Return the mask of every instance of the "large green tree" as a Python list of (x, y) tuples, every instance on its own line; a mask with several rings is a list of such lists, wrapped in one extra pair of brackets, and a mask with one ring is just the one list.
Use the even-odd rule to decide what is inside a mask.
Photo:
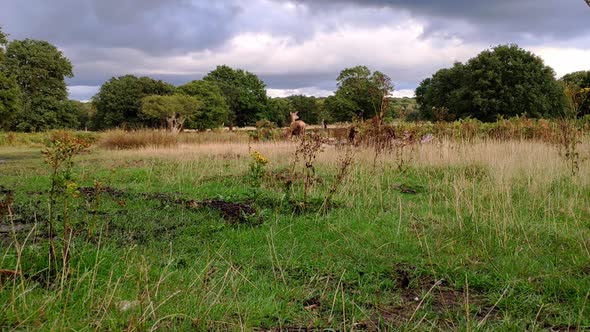
[[(465, 65), (457, 62), (452, 67), (439, 70), (430, 78), (423, 80), (416, 90), (416, 100), (420, 107), (420, 112), (423, 118), (430, 120), (451, 120), (464, 117), (471, 115), (471, 99), (469, 87), (466, 83), (468, 79), (468, 71)], [(443, 109), (449, 110), (444, 114), (439, 113)], [(434, 114), (439, 110), (438, 114)]]
[(8, 129), (12, 128), (17, 117), (22, 110), (21, 93), (16, 81), (11, 77), (6, 76), (4, 72), (0, 71), (0, 129), (8, 130)]
[(180, 132), (183, 128), (184, 124), (186, 120), (197, 116), (202, 104), (197, 98), (182, 94), (177, 94), (175, 95), (164, 95), (166, 96), (157, 95), (147, 96), (142, 99), (141, 114), (144, 117), (154, 119), (159, 121), (166, 126), (167, 130), (176, 133)]
[(225, 99), (219, 86), (214, 82), (202, 80), (195, 80), (177, 88), (178, 93), (195, 97), (201, 101), (202, 106), (198, 114), (186, 120), (185, 128), (202, 130), (215, 128), (223, 126), (228, 121), (230, 113), (229, 106)]
[(77, 125), (75, 118), (68, 113), (68, 108), (64, 104), (67, 100), (68, 94), (64, 78), (73, 76), (73, 70), (70, 61), (53, 45), (45, 41), (27, 39), (22, 40), (11, 41), (6, 48), (5, 61), (5, 68), (6, 76), (14, 78), (21, 91), (23, 109), (18, 115), (13, 125), (14, 129), (25, 131), (35, 131), (66, 127), (73, 127)]
[(266, 109), (264, 113), (258, 113), (259, 118), (267, 120), (272, 122), (280, 126), (285, 126), (289, 125), (289, 114), (294, 111), (293, 105), (285, 98), (269, 98), (268, 100)]
[(351, 99), (347, 98), (341, 98), (337, 95), (333, 95), (326, 98), (323, 103), (323, 110), (328, 113), (330, 117), (333, 121), (340, 122), (347, 122), (352, 120), (359, 112), (358, 106)]
[[(570, 73), (563, 76), (560, 81), (566, 85), (568, 89), (573, 90), (579, 91), (586, 88), (590, 88), (590, 71), (578, 71), (576, 72)], [(578, 115), (581, 116), (590, 115), (590, 97), (583, 96), (586, 97), (581, 100), (581, 105), (579, 105)]]
[(267, 101), (266, 87), (265, 83), (252, 73), (241, 69), (234, 69), (225, 65), (221, 65), (206, 75), (203, 80), (216, 83), (220, 88), (229, 106), (230, 110), (229, 123), (230, 127), (253, 125), (260, 116), (266, 111)]
[(114, 77), (102, 85), (99, 91), (92, 99), (92, 103), (96, 109), (96, 113), (93, 120), (94, 129), (104, 129), (122, 126), (131, 128), (145, 126), (154, 126), (159, 124), (157, 122), (150, 119), (144, 119), (140, 117), (141, 104), (142, 98), (151, 95), (170, 95), (174, 93), (175, 89), (172, 85), (159, 80), (155, 80), (148, 77), (138, 77), (131, 75), (124, 75), (126, 76)]
[(2, 31), (0, 26), (0, 129), (10, 129), (14, 124), (16, 118), (22, 109), (21, 94), (20, 89), (13, 76), (8, 76), (7, 68), (6, 67), (4, 54), (5, 48), (8, 42), (7, 36)]
[(378, 71), (371, 72), (371, 70), (364, 65), (343, 69), (337, 78), (337, 90), (334, 97), (330, 100), (326, 100), (327, 106), (331, 108), (333, 112), (332, 117), (338, 121), (348, 121), (357, 116), (364, 118), (369, 118), (377, 115), (382, 117), (383, 100), (393, 92), (394, 86), (390, 78), (382, 72)]
[(459, 118), (468, 116), (485, 121), (494, 121), (500, 116), (510, 117), (520, 115), (524, 115), (532, 117), (550, 117), (563, 113), (565, 106), (565, 101), (563, 87), (556, 81), (553, 69), (545, 65), (542, 59), (535, 55), (514, 45), (501, 45), (489, 50), (485, 50), (465, 64), (455, 64), (451, 69), (443, 69), (434, 74), (431, 78), (424, 80), (416, 90), (416, 95), (423, 117), (432, 120), (435, 116), (432, 109), (443, 110)]

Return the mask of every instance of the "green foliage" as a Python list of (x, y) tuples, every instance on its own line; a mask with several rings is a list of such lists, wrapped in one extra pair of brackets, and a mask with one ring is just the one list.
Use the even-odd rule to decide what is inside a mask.
[(68, 107), (71, 111), (72, 114), (75, 114), (78, 125), (78, 129), (85, 130), (92, 127), (93, 118), (96, 112), (95, 108), (93, 107), (92, 103), (88, 102), (82, 102), (74, 100), (68, 100), (67, 103)]
[(151, 95), (170, 95), (174, 93), (174, 87), (167, 83), (147, 77), (138, 77), (131, 75), (126, 75), (115, 78), (115, 76), (102, 85), (99, 92), (93, 97), (92, 102), (97, 111), (93, 123), (95, 129), (103, 129), (117, 127), (129, 127), (154, 126), (159, 123), (147, 121), (140, 117), (141, 102), (142, 98)]
[(289, 114), (294, 111), (293, 105), (285, 98), (270, 98), (268, 100), (266, 109), (264, 113), (259, 113), (258, 117), (267, 120), (276, 124), (280, 126), (285, 126), (289, 125)]
[(412, 116), (415, 111), (416, 111), (417, 107), (416, 99), (407, 97), (399, 98), (392, 98), (394, 97), (388, 99), (388, 107), (385, 113), (385, 118), (388, 120), (392, 120), (396, 118), (405, 119)]
[(550, 117), (558, 115), (564, 111), (565, 101), (562, 87), (556, 82), (554, 70), (545, 65), (542, 59), (516, 45), (501, 45), (489, 50), (483, 51), (476, 57), (469, 60), (466, 64), (456, 63), (452, 68), (440, 70), (431, 77), (423, 81), (416, 90), (416, 96), (423, 117), (432, 120), (436, 119), (433, 110), (444, 107), (449, 110), (449, 116), (453, 118), (473, 117), (485, 121), (493, 121), (502, 116), (509, 117), (521, 115), (532, 117)]
[(6, 34), (2, 31), (2, 27), (0, 25), (0, 66), (1, 68), (1, 63), (4, 59), (4, 48), (8, 42), (8, 38)]
[(195, 80), (177, 88), (177, 92), (195, 97), (202, 102), (202, 106), (199, 112), (193, 117), (187, 119), (185, 127), (189, 129), (194, 129), (203, 130), (221, 127), (229, 120), (230, 110), (228, 104), (225, 99), (220, 88), (213, 82), (202, 80)]
[(228, 66), (224, 65), (218, 67), (206, 75), (203, 80), (216, 83), (221, 90), (229, 106), (230, 111), (229, 122), (230, 126), (243, 126), (252, 125), (256, 122), (258, 114), (266, 112), (267, 102), (266, 87), (264, 82), (259, 79), (255, 74), (241, 69), (234, 69)]
[(468, 62), (469, 75), (473, 100), (473, 107), (476, 117), (486, 121), (494, 121), (498, 115), (508, 116), (525, 115), (532, 117), (550, 117), (558, 114), (563, 111), (564, 106), (563, 91), (560, 85), (556, 83), (554, 70), (549, 67), (545, 66), (542, 59), (514, 45), (503, 45), (495, 48), (491, 51), (487, 50)]
[(273, 98), (268, 100), (266, 112), (258, 114), (258, 118), (271, 121), (281, 126), (288, 126), (290, 123), (290, 113), (297, 112), (301, 120), (308, 124), (319, 124), (323, 118), (322, 109), (318, 98), (312, 96), (298, 95), (293, 95), (282, 98)]
[(12, 127), (17, 130), (24, 131), (38, 131), (56, 128), (73, 127), (77, 125), (76, 117), (69, 112), (68, 107), (64, 103), (67, 99), (67, 90), (64, 77), (73, 77), (73, 69), (69, 60), (53, 45), (45, 41), (26, 39), (9, 42), (6, 52), (5, 67), (8, 78), (13, 76), (22, 93), (23, 108), (13, 123)]
[(186, 120), (197, 116), (202, 104), (197, 98), (186, 95), (177, 94), (164, 96), (154, 95), (142, 98), (141, 115), (148, 119), (154, 119), (158, 120), (165, 125), (168, 130), (172, 132), (177, 132), (181, 131)]
[[(416, 102), (420, 105), (421, 115), (424, 119), (450, 121), (471, 115), (471, 104), (469, 91), (469, 87), (466, 83), (467, 77), (467, 71), (466, 66), (460, 63), (455, 63), (453, 67), (439, 70), (430, 78), (425, 79), (416, 90)], [(441, 119), (437, 119), (434, 109), (444, 107), (451, 109), (451, 114)]]
[(4, 72), (0, 71), (0, 129), (8, 130), (12, 127), (14, 122), (18, 115), (22, 110), (22, 99), (19, 87), (13, 77), (7, 77)]
[[(564, 75), (560, 80), (564, 84), (571, 89), (577, 90), (579, 91), (586, 88), (590, 88), (590, 71), (579, 71)], [(586, 115), (590, 115), (590, 98), (587, 98), (579, 105), (578, 116), (582, 117)]]
[(337, 78), (337, 84), (338, 88), (334, 97), (326, 100), (326, 105), (332, 112), (333, 118), (338, 121), (350, 121), (356, 116), (363, 118), (370, 118), (377, 115), (382, 115), (383, 100), (393, 92), (394, 86), (390, 78), (381, 72), (377, 71), (371, 72), (371, 70), (365, 66), (358, 66), (344, 69)]
[(323, 108), (330, 116), (333, 121), (340, 122), (347, 122), (357, 116), (358, 110), (356, 104), (351, 100), (346, 98), (342, 98), (338, 95), (334, 95), (326, 98), (323, 103)]
[(293, 95), (285, 98), (291, 105), (292, 112), (297, 112), (300, 119), (306, 123), (311, 124), (316, 124), (320, 123), (321, 119), (320, 120), (321, 114), (320, 107), (317, 98), (312, 96), (297, 95)]

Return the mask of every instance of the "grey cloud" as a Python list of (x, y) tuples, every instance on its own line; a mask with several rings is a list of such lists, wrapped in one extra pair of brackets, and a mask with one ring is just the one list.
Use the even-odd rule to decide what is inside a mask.
[(220, 4), (218, 2), (178, 0), (167, 1), (153, 0), (62, 0), (56, 1), (34, 0), (3, 0), (0, 21), (4, 28), (14, 39), (31, 38), (47, 40), (62, 47), (83, 46), (101, 48), (134, 48), (153, 54), (171, 53), (212, 48), (221, 44), (231, 36), (233, 28), (231, 23), (240, 12), (240, 7), (230, 0)]
[[(428, 22), (427, 36), (435, 33), (494, 42), (519, 41), (537, 41), (545, 39), (556, 40), (565, 40), (586, 35), (590, 30), (590, 10), (583, 0), (490, 0), (486, 1), (456, 0), (435, 1), (431, 0), (294, 0), (321, 11), (336, 11), (343, 5), (350, 5), (361, 7), (389, 8), (395, 11), (407, 11), (417, 17), (426, 18)], [(463, 24), (456, 24), (459, 22), (469, 23), (472, 27), (468, 28)]]

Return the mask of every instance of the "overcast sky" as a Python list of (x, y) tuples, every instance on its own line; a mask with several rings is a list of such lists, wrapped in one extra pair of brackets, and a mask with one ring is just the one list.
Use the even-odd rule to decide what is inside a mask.
[(46, 40), (58, 46), (73, 63), (75, 75), (68, 83), (72, 99), (87, 100), (96, 93), (102, 83), (112, 77), (127, 74), (145, 75), (165, 80), (176, 85), (200, 78), (220, 64), (253, 71), (265, 81), (271, 96), (298, 94), (324, 96), (332, 93), (338, 73), (344, 68), (361, 64), (388, 74), (396, 84), (396, 95), (411, 95), (419, 82), (441, 68), (449, 66), (455, 61), (465, 61), (484, 49), (499, 44), (516, 43), (540, 56), (561, 75), (575, 70), (590, 70), (590, 7), (582, 0), (311, 0), (166, 0), (1, 0), (0, 24), (12, 39), (32, 38)]

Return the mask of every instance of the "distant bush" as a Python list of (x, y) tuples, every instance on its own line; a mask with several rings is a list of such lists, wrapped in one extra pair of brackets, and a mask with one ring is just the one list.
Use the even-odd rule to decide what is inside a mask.
[(256, 130), (249, 132), (250, 137), (255, 141), (265, 141), (276, 140), (284, 137), (283, 129), (277, 128), (276, 123), (266, 120), (261, 120), (256, 122)]
[[(50, 138), (55, 131), (48, 131), (44, 132), (27, 133), (15, 132), (0, 132), (0, 146), (44, 146)], [(94, 132), (75, 132), (75, 136), (82, 138), (91, 143), (94, 143), (98, 138), (99, 134)]]
[(98, 143), (100, 147), (108, 149), (130, 149), (146, 147), (170, 147), (178, 144), (178, 135), (169, 132), (153, 130), (138, 130), (134, 131), (112, 130), (113, 131), (108, 131), (102, 134)]

